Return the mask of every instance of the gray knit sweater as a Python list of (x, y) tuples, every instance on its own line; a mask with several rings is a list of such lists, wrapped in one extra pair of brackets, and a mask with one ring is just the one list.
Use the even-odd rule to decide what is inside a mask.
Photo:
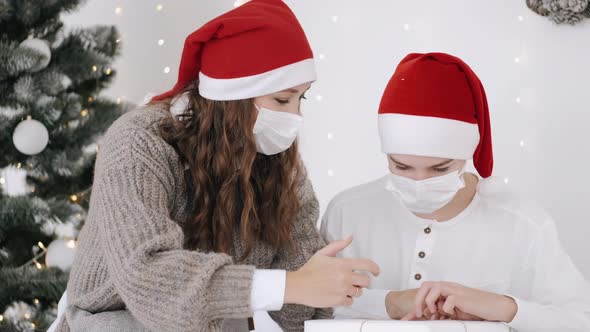
[[(299, 194), (302, 201), (302, 208), (294, 221), (293, 235), (296, 243), (296, 254), (290, 254), (288, 250), (275, 250), (259, 242), (245, 261), (239, 265), (233, 263), (236, 257), (242, 257), (243, 247), (238, 235), (234, 233), (234, 245), (231, 256), (219, 253), (205, 253), (183, 249), (183, 232), (179, 224), (188, 214), (187, 192), (183, 166), (175, 150), (159, 136), (158, 123), (168, 112), (158, 107), (145, 107), (125, 114), (112, 125), (100, 143), (95, 169), (94, 181), (88, 217), (79, 235), (79, 245), (68, 283), (68, 307), (58, 326), (58, 331), (246, 331), (246, 318), (251, 316), (250, 299), (252, 279), (255, 268), (297, 269), (325, 244), (315, 227), (318, 216), (318, 202), (307, 176), (300, 186)], [(303, 331), (303, 322), (310, 319), (331, 317), (331, 309), (315, 309), (298, 305), (284, 305), (281, 311), (269, 313), (285, 331)]]

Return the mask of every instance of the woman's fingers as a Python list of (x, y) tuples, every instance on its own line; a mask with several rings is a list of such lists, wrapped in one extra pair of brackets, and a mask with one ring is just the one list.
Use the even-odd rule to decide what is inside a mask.
[(346, 267), (352, 271), (364, 271), (369, 272), (375, 276), (378, 276), (380, 272), (379, 266), (374, 261), (367, 259), (352, 259), (348, 258), (343, 260), (346, 262)]
[(353, 273), (352, 280), (352, 284), (356, 286), (358, 286), (362, 288), (368, 288), (370, 285), (370, 279), (368, 276), (361, 274), (357, 273)]

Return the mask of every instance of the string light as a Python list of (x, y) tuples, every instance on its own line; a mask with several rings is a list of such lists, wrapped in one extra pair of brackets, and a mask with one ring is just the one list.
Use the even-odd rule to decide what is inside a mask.
[(75, 240), (69, 240), (66, 244), (67, 247), (71, 249), (75, 248), (76, 247), (76, 243)]
[(95, 65), (92, 66), (92, 71), (95, 72), (98, 70), (97, 66)]
[(4, 318), (4, 316), (2, 315), (0, 315), (0, 322), (2, 322)]
[(323, 100), (323, 96), (318, 94), (316, 97), (316, 100), (321, 102)]
[(164, 45), (164, 40), (163, 39), (159, 39), (158, 41), (158, 45), (160, 46)]
[(406, 23), (406, 24), (403, 25), (403, 29), (406, 31), (409, 31), (411, 27), (410, 26), (410, 25)]
[(520, 147), (523, 148), (525, 147), (525, 142), (526, 141), (522, 140), (520, 142)]
[(85, 109), (80, 112), (80, 113), (82, 117), (86, 117), (88, 115), (88, 111), (89, 110)]
[(35, 262), (35, 265), (37, 269), (41, 270), (43, 266), (39, 262)]
[(0, 177), (0, 184), (5, 184), (5, 179), (2, 177)]
[(332, 16), (332, 21), (335, 23), (337, 23), (339, 19), (339, 17), (335, 15), (336, 16)]
[(520, 22), (524, 21), (524, 17), (520, 15), (519, 14), (518, 19)]
[(33, 302), (34, 302), (34, 304), (38, 305), (40, 303), (39, 299), (35, 298)]
[(520, 63), (520, 58), (519, 57), (515, 57), (514, 60), (515, 63)]
[(30, 314), (29, 313), (25, 313), (24, 315), (25, 319), (28, 319), (26, 320), (30, 319)]
[(87, 102), (93, 102), (94, 100), (95, 99), (91, 96), (90, 97), (89, 96), (87, 100), (89, 101)]
[(320, 61), (321, 60), (325, 59), (325, 54), (320, 54), (319, 57)]
[(166, 66), (168, 67), (163, 68), (165, 69), (163, 70), (165, 74), (168, 74), (170, 71), (170, 67)]
[(71, 194), (70, 199), (72, 202), (76, 202), (78, 199), (77, 195), (72, 195)]
[(34, 193), (36, 189), (34, 185), (33, 187), (32, 185), (31, 192)]
[(163, 5), (162, 4), (158, 4), (156, 7), (157, 12), (158, 11), (162, 11), (163, 9)]
[(519, 97), (517, 97), (515, 101), (516, 101), (516, 103), (520, 104), (521, 102), (521, 98)]
[(43, 250), (44, 250), (45, 252), (46, 248), (43, 243), (39, 241), (37, 245)]
[(116, 42), (117, 44), (121, 42), (121, 41), (120, 37), (119, 39), (116, 39)]
[(123, 8), (121, 7), (116, 7), (115, 10), (115, 14), (117, 15), (121, 15), (123, 11)]
[(107, 74), (105, 75), (110, 75), (112, 73), (112, 69), (110, 68), (108, 68), (105, 73)]
[(31, 321), (31, 326), (34, 330), (36, 327), (35, 323), (32, 323)]
[(509, 183), (509, 179), (507, 178), (505, 178), (504, 181), (505, 184), (508, 184)]
[(17, 163), (17, 168), (21, 169), (20, 168), (22, 167), (22, 164), (21, 163)]
[(333, 133), (328, 133), (327, 136), (328, 140), (332, 140), (334, 136)]
[(330, 176), (330, 177), (334, 176), (334, 174), (333, 170), (329, 169), (331, 170), (328, 170), (328, 176)]
[(119, 96), (116, 100), (116, 104), (120, 104), (121, 103), (121, 99)]

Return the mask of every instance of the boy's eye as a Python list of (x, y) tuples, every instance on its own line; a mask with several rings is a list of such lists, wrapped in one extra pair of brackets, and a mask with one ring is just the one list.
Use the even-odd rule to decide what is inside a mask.
[(446, 172), (451, 168), (449, 167), (445, 167), (447, 168), (435, 168), (434, 170), (437, 172), (442, 172), (440, 173)]
[(397, 165), (396, 164), (396, 169), (401, 170), (408, 170), (409, 168), (405, 166)]
[(289, 100), (283, 99), (275, 98), (275, 101), (282, 105), (289, 103)]

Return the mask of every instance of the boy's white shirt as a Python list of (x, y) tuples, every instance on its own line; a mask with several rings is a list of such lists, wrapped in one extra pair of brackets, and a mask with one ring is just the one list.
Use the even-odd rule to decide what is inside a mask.
[[(518, 305), (517, 316), (508, 325), (518, 332), (569, 331), (590, 331), (590, 285), (576, 268), (560, 244), (554, 222), (541, 208), (531, 202), (516, 197), (507, 190), (490, 196), (476, 194), (471, 204), (454, 219), (444, 222), (421, 219), (410, 212), (393, 192), (385, 190), (390, 177), (386, 176), (375, 181), (352, 188), (337, 195), (330, 203), (322, 220), (321, 233), (329, 241), (353, 235), (353, 243), (341, 253), (341, 257), (359, 257), (373, 259), (382, 268), (379, 277), (372, 279), (371, 287), (349, 308), (336, 308), (336, 318), (388, 318), (385, 308), (385, 297), (389, 290), (403, 290), (417, 288), (425, 281), (448, 281), (513, 297)], [(420, 258), (419, 253), (424, 252), (424, 258)]]

